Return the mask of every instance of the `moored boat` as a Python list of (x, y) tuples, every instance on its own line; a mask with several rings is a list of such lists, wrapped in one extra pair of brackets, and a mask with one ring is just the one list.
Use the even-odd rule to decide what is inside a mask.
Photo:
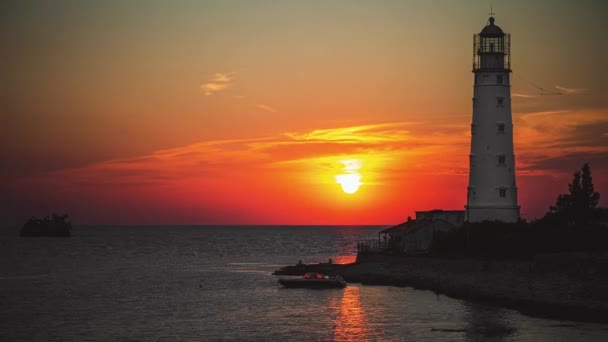
[(305, 274), (302, 278), (292, 279), (282, 278), (278, 280), (279, 283), (288, 288), (342, 288), (346, 287), (346, 283), (343, 278), (339, 275), (331, 276), (320, 273), (310, 272)]

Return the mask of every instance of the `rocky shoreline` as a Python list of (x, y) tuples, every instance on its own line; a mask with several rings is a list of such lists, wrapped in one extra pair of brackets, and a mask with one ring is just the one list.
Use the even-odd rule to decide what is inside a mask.
[(608, 322), (608, 254), (560, 254), (539, 256), (532, 260), (485, 260), (460, 258), (456, 259), (378, 255), (370, 254), (358, 256), (357, 262), (350, 264), (301, 264), (285, 267), (272, 274), (279, 275), (301, 275), (307, 272), (319, 272), (341, 274), (347, 282), (369, 285), (405, 286), (429, 290), (455, 298), (486, 302), (518, 310), (528, 314), (559, 319)]

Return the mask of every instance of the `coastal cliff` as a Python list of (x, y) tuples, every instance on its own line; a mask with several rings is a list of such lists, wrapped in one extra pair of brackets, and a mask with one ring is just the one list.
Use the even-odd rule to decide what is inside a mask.
[(523, 312), (556, 318), (579, 320), (608, 321), (608, 254), (569, 253), (565, 254), (541, 255), (531, 260), (506, 260), (454, 259), (423, 257), (412, 257), (365, 254), (360, 254), (356, 263), (343, 265), (321, 264), (288, 266), (274, 273), (278, 275), (296, 275), (301, 272), (316, 271), (341, 274), (347, 282), (374, 285), (406, 286), (429, 290), (457, 298), (488, 302), (519, 310)]

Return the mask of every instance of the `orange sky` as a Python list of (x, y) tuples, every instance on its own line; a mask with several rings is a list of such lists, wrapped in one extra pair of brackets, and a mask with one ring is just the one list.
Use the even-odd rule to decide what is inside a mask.
[[(149, 2), (145, 8), (113, 1), (101, 3), (3, 3), (0, 40), (13, 53), (3, 56), (2, 73), (8, 76), (2, 87), (1, 203), (0, 221), (16, 223), (32, 215), (45, 216), (49, 211), (68, 212), (78, 223), (205, 224), (389, 224), (401, 222), (416, 210), (463, 209), (466, 200), (472, 87), (472, 36), (484, 27), (489, 6), (484, 2), (371, 1), (297, 2), (242, 1), (188, 2)], [(608, 105), (606, 101), (606, 47), (599, 27), (607, 6), (599, 0), (556, 5), (550, 2), (494, 1), (496, 24), (512, 34), (513, 71), (512, 87), (519, 200), (524, 218), (540, 217), (559, 193), (565, 192), (572, 173), (585, 162), (590, 162), (597, 191), (608, 197)], [(343, 192), (339, 181), (345, 177), (360, 177), (361, 186), (353, 195)], [(562, 95), (540, 95), (539, 87)]]

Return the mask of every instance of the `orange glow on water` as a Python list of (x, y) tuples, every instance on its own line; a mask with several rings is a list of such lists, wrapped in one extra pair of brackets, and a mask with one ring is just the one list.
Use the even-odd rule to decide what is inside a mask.
[(334, 332), (333, 337), (335, 341), (354, 341), (365, 340), (368, 334), (368, 330), (366, 326), (365, 318), (365, 314), (361, 306), (359, 290), (360, 292), (360, 287), (356, 286), (347, 286), (343, 291), (343, 296), (338, 306), (336, 307), (337, 313), (334, 323)]
[(356, 255), (340, 255), (342, 256), (337, 256), (332, 259), (332, 262), (336, 264), (347, 264), (354, 263), (356, 260)]

